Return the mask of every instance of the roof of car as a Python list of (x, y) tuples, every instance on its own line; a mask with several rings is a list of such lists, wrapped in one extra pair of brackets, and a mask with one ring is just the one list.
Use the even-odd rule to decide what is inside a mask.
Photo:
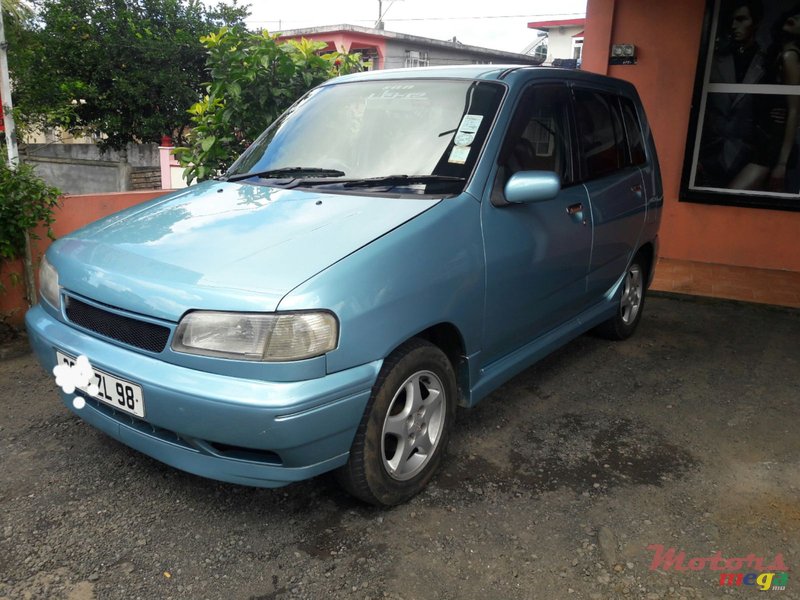
[(378, 70), (364, 72), (341, 76), (328, 81), (322, 85), (357, 81), (438, 78), (470, 79), (477, 80), (513, 80), (521, 76), (525, 79), (544, 76), (550, 76), (579, 81), (612, 84), (618, 84), (622, 87), (630, 87), (629, 83), (621, 80), (580, 70), (515, 64), (484, 64), (482, 65), (459, 65)]
[(477, 79), (497, 79), (503, 73), (511, 69), (529, 68), (529, 65), (511, 64), (504, 65), (490, 64), (477, 65), (472, 64), (468, 65), (456, 65), (408, 68), (377, 70), (357, 73), (340, 77), (335, 80), (339, 82), (346, 81), (384, 79), (411, 78), (454, 78)]

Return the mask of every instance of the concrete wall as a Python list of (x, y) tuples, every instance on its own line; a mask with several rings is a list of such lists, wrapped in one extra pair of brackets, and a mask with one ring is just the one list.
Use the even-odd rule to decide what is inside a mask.
[[(800, 252), (797, 248), (797, 239), (800, 232), (800, 212), (781, 211), (679, 202), (680, 184), (706, 0), (673, 0), (669, 2), (642, 2), (638, 0), (588, 0), (583, 69), (627, 80), (635, 84), (643, 100), (654, 134), (664, 181), (665, 204), (661, 233), (661, 256), (674, 259), (760, 268), (800, 271)], [(631, 42), (637, 46), (637, 65), (608, 66), (610, 44)]]
[(23, 162), (33, 165), (37, 173), (49, 184), (59, 188), (64, 194), (83, 194), (125, 191), (131, 188), (131, 173), (135, 170), (159, 168), (158, 146), (154, 144), (129, 144), (127, 148), (127, 163), (122, 161), (121, 153), (113, 150), (103, 153), (95, 144), (27, 144), (21, 148), (21, 157)]

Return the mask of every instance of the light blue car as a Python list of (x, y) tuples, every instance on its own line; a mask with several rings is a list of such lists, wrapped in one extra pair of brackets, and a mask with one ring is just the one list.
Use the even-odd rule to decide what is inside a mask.
[(636, 90), (626, 82), (575, 71), (517, 66), (473, 65), (364, 73), (335, 79), (309, 92), (271, 126), (222, 177), (112, 215), (53, 243), (41, 267), (41, 301), (25, 317), (32, 345), (46, 370), (86, 355), (94, 371), (91, 384), (61, 398), (78, 416), (125, 444), (177, 468), (206, 477), (245, 485), (276, 487), (333, 470), (350, 493), (372, 504), (391, 505), (405, 501), (425, 487), (442, 461), (457, 406), (470, 407), (536, 361), (591, 328), (615, 340), (630, 336), (639, 322), (656, 255), (663, 191), (652, 137)]

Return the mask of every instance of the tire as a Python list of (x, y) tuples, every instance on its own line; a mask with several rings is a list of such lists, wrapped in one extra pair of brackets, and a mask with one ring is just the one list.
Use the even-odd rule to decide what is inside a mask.
[(623, 340), (629, 338), (634, 332), (641, 318), (645, 302), (647, 271), (646, 261), (641, 253), (636, 255), (627, 269), (622, 286), (617, 312), (612, 318), (598, 326), (595, 331), (599, 336), (613, 340)]
[(379, 506), (390, 506), (403, 503), (424, 489), (441, 463), (455, 416), (456, 400), (456, 386), (454, 370), (447, 356), (437, 347), (422, 339), (414, 338), (396, 349), (386, 360), (374, 385), (370, 399), (354, 439), (347, 464), (335, 472), (339, 483), (351, 494), (365, 502)]

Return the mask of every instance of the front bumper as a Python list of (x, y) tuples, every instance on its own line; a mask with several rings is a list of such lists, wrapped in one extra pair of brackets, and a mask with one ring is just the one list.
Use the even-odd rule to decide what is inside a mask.
[(259, 487), (276, 487), (315, 476), (345, 464), (356, 431), (382, 364), (380, 360), (316, 379), (294, 382), (274, 382), (237, 378), (176, 366), (88, 335), (57, 320), (38, 305), (27, 312), (26, 324), (33, 349), (48, 374), (56, 364), (56, 349), (73, 356), (86, 355), (95, 368), (142, 386), (145, 405), (145, 420), (140, 420), (89, 398), (82, 409), (75, 409), (72, 403), (73, 396), (61, 393), (62, 402), (78, 416), (123, 443), (173, 467), (212, 479)]

